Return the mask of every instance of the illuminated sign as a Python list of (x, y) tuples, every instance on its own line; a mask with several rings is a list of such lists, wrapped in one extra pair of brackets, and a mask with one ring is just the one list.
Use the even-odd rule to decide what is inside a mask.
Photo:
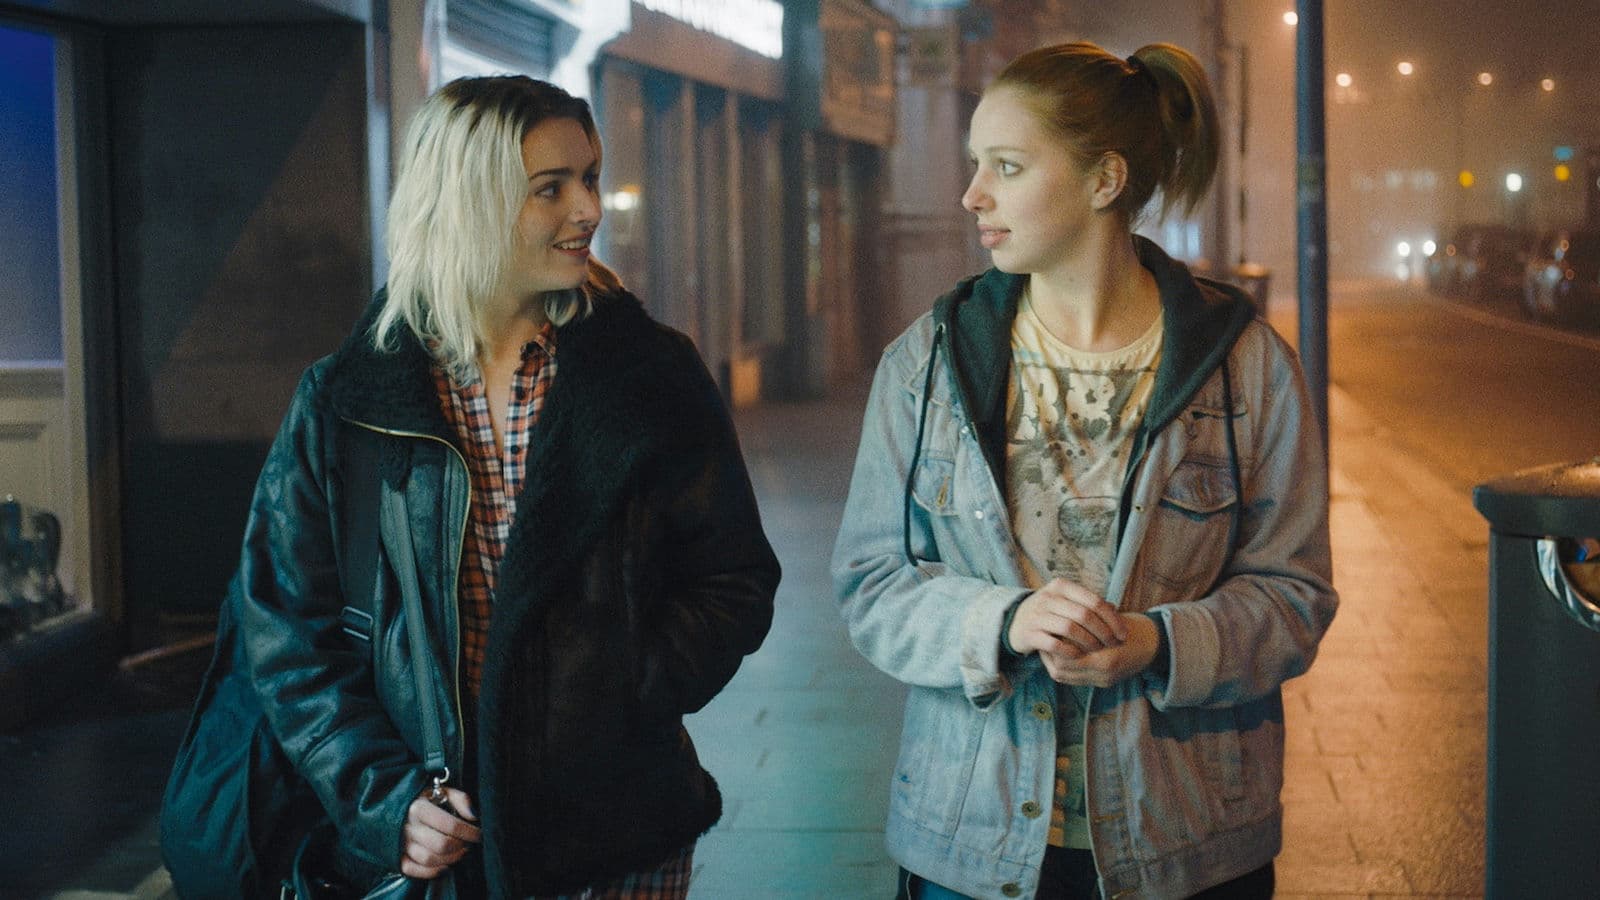
[(782, 28), (784, 12), (782, 5), (774, 0), (634, 0), (642, 7), (680, 21), (694, 28), (729, 40), (769, 58), (781, 58), (783, 54)]

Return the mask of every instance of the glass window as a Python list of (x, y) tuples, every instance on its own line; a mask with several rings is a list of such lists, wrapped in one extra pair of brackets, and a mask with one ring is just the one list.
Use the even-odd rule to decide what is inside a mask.
[(64, 329), (68, 319), (64, 304), (61, 212), (64, 204), (58, 124), (71, 116), (58, 111), (57, 38), (45, 33), (0, 26), (0, 247), (0, 354), (0, 641), (39, 627), (80, 606), (76, 598), (87, 592), (86, 499), (82, 444), (84, 430), (81, 381), (75, 370), (80, 357)]
[(0, 231), (6, 251), (0, 254), (0, 320), (7, 324), (0, 332), (0, 358), (9, 363), (62, 363), (62, 352), (56, 171), (54, 39), (47, 35), (0, 26)]

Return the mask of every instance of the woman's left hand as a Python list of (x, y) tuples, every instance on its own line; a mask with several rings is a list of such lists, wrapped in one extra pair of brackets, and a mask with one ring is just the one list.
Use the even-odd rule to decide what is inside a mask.
[(1127, 639), (1120, 643), (1074, 657), (1048, 651), (1040, 651), (1039, 655), (1051, 677), (1061, 684), (1101, 687), (1110, 687), (1142, 672), (1155, 657), (1159, 640), (1154, 622), (1144, 615), (1119, 613), (1127, 633)]

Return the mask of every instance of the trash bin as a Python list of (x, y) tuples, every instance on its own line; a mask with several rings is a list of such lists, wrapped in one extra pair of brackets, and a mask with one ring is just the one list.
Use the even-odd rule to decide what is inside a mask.
[(1476, 487), (1473, 503), (1490, 524), (1486, 898), (1600, 897), (1600, 669), (1600, 560), (1595, 552), (1600, 534), (1600, 456), (1590, 461), (1526, 470)]

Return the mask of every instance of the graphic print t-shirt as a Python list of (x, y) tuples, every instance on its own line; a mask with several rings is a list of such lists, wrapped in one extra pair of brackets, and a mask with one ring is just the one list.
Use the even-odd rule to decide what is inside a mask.
[[(1101, 354), (1072, 348), (1049, 333), (1025, 297), (1012, 329), (1013, 366), (1008, 392), (1007, 499), (1014, 532), (1024, 553), (1029, 588), (1037, 588), (1057, 577), (1075, 582), (1104, 597), (1113, 559), (1116, 521), (1123, 478), (1136, 434), (1152, 393), (1162, 337), (1160, 316), (1133, 344)], [(1057, 687), (1057, 749), (1055, 792), (1049, 836), (1050, 845), (1090, 849), (1084, 782), (1084, 710), (1088, 688)]]

